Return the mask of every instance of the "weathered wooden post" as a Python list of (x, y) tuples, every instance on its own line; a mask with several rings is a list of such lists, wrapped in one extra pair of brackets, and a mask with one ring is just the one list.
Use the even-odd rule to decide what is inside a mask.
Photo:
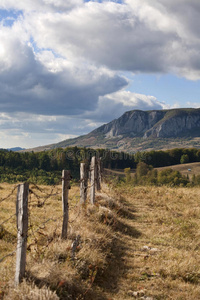
[(16, 206), (17, 231), (17, 240), (16, 261), (16, 267), (15, 280), (15, 284), (17, 285), (21, 282), (25, 275), (26, 259), (27, 242), (28, 228), (28, 199), (29, 189), (29, 185), (26, 181), (26, 183), (18, 185), (17, 195)]
[(101, 189), (101, 162), (100, 158), (98, 158), (96, 164), (96, 185), (97, 191), (100, 191)]
[(99, 172), (100, 180), (100, 185), (102, 183), (103, 179), (103, 165), (102, 156), (99, 160), (99, 168), (100, 172), (99, 170), (100, 174)]
[(90, 203), (93, 204), (95, 203), (95, 185), (96, 169), (96, 158), (94, 155), (91, 160), (90, 169)]
[(66, 170), (63, 170), (62, 173), (62, 197), (63, 215), (63, 219), (62, 232), (62, 236), (61, 234), (62, 239), (66, 239), (67, 237), (68, 222), (69, 216), (69, 210), (68, 199), (68, 195), (70, 187), (70, 183), (71, 175), (70, 171)]
[(80, 203), (83, 204), (85, 203), (87, 198), (87, 194), (88, 180), (87, 167), (86, 163), (81, 163), (80, 166)]

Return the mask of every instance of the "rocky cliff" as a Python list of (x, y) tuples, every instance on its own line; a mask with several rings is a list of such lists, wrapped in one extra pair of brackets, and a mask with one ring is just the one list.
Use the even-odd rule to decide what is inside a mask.
[(153, 149), (157, 150), (174, 148), (191, 147), (195, 147), (200, 148), (200, 108), (198, 109), (183, 109), (161, 110), (144, 111), (138, 110), (129, 111), (125, 113), (119, 118), (114, 120), (107, 124), (103, 125), (86, 135), (63, 141), (59, 143), (40, 147), (28, 150), (33, 151), (41, 151), (61, 147), (76, 146), (80, 147), (103, 148), (113, 149), (125, 151), (141, 151)]
[(94, 134), (104, 134), (106, 138), (110, 138), (122, 136), (134, 137), (153, 138), (170, 138), (186, 136), (200, 136), (200, 109), (175, 109), (173, 110), (166, 110), (142, 111), (138, 110), (130, 111), (125, 113), (119, 118), (111, 122), (100, 127), (92, 132)]

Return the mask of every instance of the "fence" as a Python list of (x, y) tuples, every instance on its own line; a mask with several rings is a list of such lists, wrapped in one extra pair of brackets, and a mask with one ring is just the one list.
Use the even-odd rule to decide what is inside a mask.
[[(41, 224), (36, 230), (32, 230), (33, 225), (30, 218), (30, 205), (32, 205), (31, 196), (34, 195), (37, 200), (36, 207), (44, 207), (47, 201), (50, 197), (60, 195), (58, 188), (55, 192), (55, 185), (52, 189), (50, 193), (47, 193), (35, 184), (32, 184), (33, 188), (29, 188), (29, 183), (26, 182), (15, 187), (8, 196), (0, 200), (0, 204), (4, 201), (8, 200), (13, 193), (17, 190), (16, 213), (12, 215), (7, 219), (0, 223), (0, 231), (3, 226), (6, 223), (16, 216), (17, 232), (17, 245), (16, 250), (0, 258), (0, 263), (8, 257), (14, 255), (16, 252), (16, 261), (15, 284), (18, 285), (22, 281), (25, 276), (26, 264), (27, 242), (28, 236), (33, 235), (41, 229)], [(102, 164), (101, 159), (97, 159), (96, 157), (92, 157), (90, 165), (86, 163), (81, 163), (80, 168), (80, 204), (85, 204), (87, 200), (88, 189), (90, 191), (89, 200), (92, 205), (95, 204), (95, 191), (101, 189), (102, 173)], [(63, 214), (59, 219), (62, 219), (62, 228), (61, 239), (67, 239), (68, 226), (69, 220), (69, 196), (70, 182), (72, 178), (69, 170), (62, 170), (62, 208)], [(54, 218), (48, 218), (41, 223), (43, 227), (50, 221), (57, 221), (58, 219)], [(74, 241), (72, 249), (72, 257), (73, 255), (73, 249), (76, 248), (77, 240)], [(38, 194), (35, 190), (37, 190), (40, 194)], [(44, 194), (42, 198), (41, 194)]]

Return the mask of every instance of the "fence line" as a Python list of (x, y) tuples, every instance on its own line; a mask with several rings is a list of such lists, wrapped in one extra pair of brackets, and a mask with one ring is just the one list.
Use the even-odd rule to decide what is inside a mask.
[[(50, 193), (46, 192), (34, 183), (30, 183), (31, 187), (29, 189), (29, 183), (26, 183), (15, 186), (12, 191), (7, 197), (0, 199), (0, 203), (10, 198), (14, 193), (17, 188), (16, 213), (12, 215), (1, 223), (0, 228), (4, 224), (10, 221), (13, 217), (17, 216), (17, 246), (15, 250), (0, 258), (0, 263), (4, 261), (7, 257), (13, 256), (16, 252), (16, 263), (15, 284), (18, 285), (22, 280), (25, 275), (26, 261), (26, 251), (33, 245), (37, 244), (37, 240), (36, 233), (43, 234), (38, 231), (45, 228), (45, 225), (51, 221), (56, 222), (62, 219), (62, 230), (61, 239), (67, 239), (68, 224), (74, 222), (78, 217), (81, 211), (80, 203), (86, 203), (88, 189), (90, 192), (90, 203), (95, 205), (95, 191), (101, 189), (102, 171), (101, 161), (95, 157), (92, 157), (90, 167), (85, 163), (81, 163), (80, 168), (80, 197), (76, 196), (81, 201), (77, 201), (75, 205), (69, 209), (69, 205), (68, 201), (71, 176), (70, 171), (63, 170), (62, 175), (62, 200), (63, 214), (57, 218), (48, 218), (35, 229), (32, 220), (30, 212), (35, 205), (38, 207), (46, 207), (45, 205), (47, 200), (54, 196), (61, 195), (57, 188), (55, 192), (56, 187), (53, 186)], [(69, 220), (69, 211), (76, 208), (78, 207), (77, 215), (73, 220)], [(28, 237), (34, 237), (35, 243), (32, 243), (27, 246), (27, 241)], [(37, 199), (38, 203), (33, 202), (32, 195)], [(34, 189), (38, 190), (42, 195), (40, 195), (34, 191)], [(90, 184), (87, 183), (90, 178)]]

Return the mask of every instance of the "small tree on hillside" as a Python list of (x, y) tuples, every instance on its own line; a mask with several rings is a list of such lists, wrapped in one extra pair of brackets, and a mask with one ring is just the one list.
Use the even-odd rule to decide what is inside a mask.
[(125, 175), (126, 183), (129, 183), (131, 180), (131, 169), (129, 168), (125, 168), (124, 171)]
[(137, 178), (139, 178), (143, 176), (147, 175), (148, 171), (149, 171), (149, 167), (146, 163), (142, 162), (139, 162), (137, 165), (136, 172)]
[(189, 158), (188, 154), (184, 154), (181, 156), (180, 163), (183, 164), (188, 163), (189, 162)]

